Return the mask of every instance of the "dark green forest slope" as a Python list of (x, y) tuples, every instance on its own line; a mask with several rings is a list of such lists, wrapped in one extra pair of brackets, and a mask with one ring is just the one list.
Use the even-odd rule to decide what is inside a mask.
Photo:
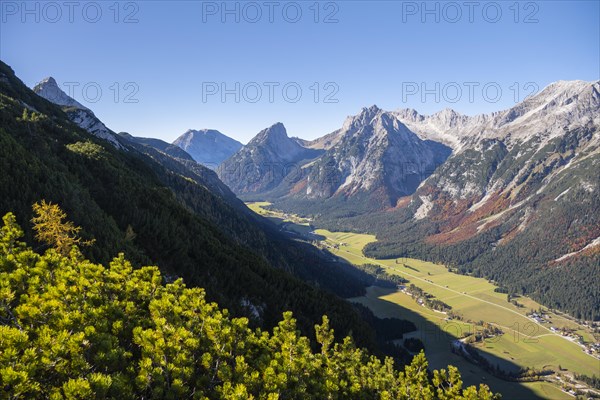
[(134, 268), (121, 254), (106, 266), (87, 261), (75, 246), (66, 257), (53, 248), (41, 255), (19, 242), (22, 232), (13, 214), (7, 214), (0, 229), (0, 380), (0, 397), (15, 399), (183, 399), (396, 399), (491, 399), (496, 398), (485, 385), (463, 389), (459, 372), (453, 367), (428, 374), (426, 359), (421, 352), (402, 372), (396, 371), (390, 358), (383, 361), (356, 347), (349, 337), (336, 344), (326, 316), (314, 329), (318, 349), (313, 352), (308, 338), (301, 336), (291, 313), (286, 313), (272, 332), (250, 328), (246, 318), (233, 318), (214, 303), (207, 302), (204, 289), (186, 287), (181, 279), (165, 285), (157, 267)]
[[(313, 323), (326, 313), (330, 316), (332, 325), (340, 336), (352, 333), (358, 344), (374, 348), (374, 333), (350, 305), (330, 292), (338, 288), (340, 294), (352, 295), (363, 290), (360, 277), (344, 273), (341, 269), (326, 269), (317, 253), (303, 252), (300, 246), (278, 237), (270, 248), (270, 236), (237, 211), (223, 199), (195, 180), (163, 165), (132, 147), (119, 150), (72, 124), (62, 110), (36, 95), (23, 84), (6, 64), (0, 64), (0, 192), (0, 213), (14, 211), (22, 225), (31, 218), (31, 204), (42, 199), (61, 205), (78, 226), (82, 226), (82, 237), (96, 239), (96, 245), (85, 251), (85, 255), (96, 262), (107, 262), (120, 252), (125, 252), (135, 265), (157, 263), (168, 279), (183, 277), (190, 286), (204, 286), (209, 300), (216, 301), (235, 315), (250, 316), (252, 326), (275, 326), (283, 311), (293, 311), (303, 332), (311, 333)], [(313, 273), (312, 281), (329, 290), (323, 290), (300, 280)], [(25, 229), (26, 240), (34, 243), (31, 229)]]

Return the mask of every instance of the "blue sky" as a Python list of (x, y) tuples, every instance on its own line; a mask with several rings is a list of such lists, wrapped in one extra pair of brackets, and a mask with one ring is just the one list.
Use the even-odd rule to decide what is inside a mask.
[(244, 142), (275, 122), (284, 122), (289, 135), (312, 139), (339, 128), (346, 116), (359, 112), (362, 107), (376, 104), (383, 109), (413, 108), (426, 115), (448, 107), (469, 115), (505, 109), (555, 80), (596, 80), (600, 78), (600, 12), (599, 1), (447, 2), (377, 1), (299, 2), (275, 1), (239, 2), (167, 1), (113, 2), (32, 2), (0, 1), (0, 56), (29, 87), (51, 74), (66, 92), (72, 86), (74, 97), (95, 112), (111, 129), (171, 141), (188, 129), (213, 128)]

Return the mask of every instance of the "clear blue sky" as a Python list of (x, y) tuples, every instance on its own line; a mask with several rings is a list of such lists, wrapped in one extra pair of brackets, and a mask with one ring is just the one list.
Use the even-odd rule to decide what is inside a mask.
[[(427, 2), (425, 11), (423, 1), (354, 1), (316, 2), (226, 2), (231, 14), (223, 13), (224, 2), (183, 1), (179, 2), (153, 1), (127, 2), (77, 2), (71, 9), (62, 2), (27, 2), (0, 1), (0, 56), (29, 87), (50, 74), (66, 90), (65, 82), (78, 82), (74, 97), (93, 110), (111, 129), (171, 141), (187, 129), (214, 128), (245, 143), (260, 130), (278, 121), (285, 123), (290, 135), (311, 139), (338, 129), (346, 116), (359, 112), (361, 107), (375, 104), (384, 109), (411, 107), (426, 115), (450, 107), (468, 115), (506, 109), (530, 92), (557, 80), (598, 80), (600, 76), (600, 9), (598, 1), (566, 1), (498, 2), (478, 1), (473, 9), (465, 2)], [(239, 103), (232, 92), (221, 100), (221, 83), (234, 91), (239, 81)], [(94, 101), (96, 85), (102, 89), (102, 97)], [(298, 86), (303, 95), (294, 103)], [(320, 90), (315, 103), (316, 81)], [(327, 95), (338, 103), (325, 102)], [(87, 98), (81, 92), (87, 83)], [(422, 99), (422, 89), (430, 90)], [(257, 85), (263, 94), (258, 98)], [(272, 87), (273, 101), (268, 98)]]

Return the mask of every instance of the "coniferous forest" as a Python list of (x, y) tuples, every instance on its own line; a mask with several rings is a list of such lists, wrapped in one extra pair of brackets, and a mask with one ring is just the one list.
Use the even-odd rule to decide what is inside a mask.
[(24, 235), (13, 214), (5, 214), (0, 232), (0, 372), (2, 397), (14, 399), (42, 398), (59, 399), (109, 398), (201, 399), (222, 398), (232, 399), (337, 398), (370, 399), (496, 399), (486, 386), (463, 388), (459, 373), (455, 367), (429, 373), (423, 352), (401, 371), (395, 369), (392, 358), (382, 360), (357, 347), (350, 336), (337, 343), (327, 315), (314, 327), (315, 343), (301, 334), (291, 312), (285, 312), (272, 331), (250, 328), (247, 318), (235, 318), (216, 304), (208, 301), (202, 288), (188, 288), (180, 278), (166, 285), (158, 267), (134, 268), (122, 253), (105, 266), (86, 260), (76, 244), (93, 245), (79, 240), (77, 227), (64, 219), (65, 215), (56, 205), (44, 203), (36, 205), (35, 228), (38, 236), (53, 246), (41, 254), (18, 240)]
[(406, 350), (389, 342), (416, 328), (405, 320), (376, 318), (369, 309), (356, 307), (340, 298), (360, 295), (379, 275), (334, 262), (318, 248), (283, 237), (268, 221), (255, 217), (209, 170), (188, 160), (169, 158), (149, 148), (129, 144), (119, 149), (74, 125), (64, 111), (30, 91), (6, 64), (0, 64), (0, 211), (6, 215), (0, 239), (1, 248), (0, 372), (2, 398), (91, 398), (415, 398), (493, 398), (487, 387), (463, 389), (458, 370), (430, 372), (423, 354), (412, 359)]

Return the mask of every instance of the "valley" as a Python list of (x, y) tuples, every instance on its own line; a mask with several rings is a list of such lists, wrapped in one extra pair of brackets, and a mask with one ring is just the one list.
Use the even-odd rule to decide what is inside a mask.
[(219, 400), (600, 400), (600, 0), (480, 2), (327, 1), (321, 2), (93, 2), (89, 4), (3, 1), (0, 7), (0, 371), (0, 399), (115, 400), (194, 399)]
[[(592, 345), (600, 340), (592, 328), (556, 311), (549, 310), (526, 296), (513, 297), (509, 302), (506, 293), (501, 293), (499, 287), (485, 279), (454, 273), (442, 265), (410, 258), (403, 258), (383, 260), (366, 257), (363, 253), (364, 246), (377, 240), (374, 235), (331, 231), (323, 229), (313, 230), (310, 220), (292, 214), (269, 209), (269, 202), (247, 203), (251, 209), (279, 225), (281, 230), (297, 235), (330, 252), (341, 259), (355, 265), (372, 264), (383, 267), (388, 274), (399, 275), (427, 293), (451, 307), (451, 312), (445, 313), (427, 308), (413, 299), (402, 285), (396, 290), (370, 286), (364, 296), (349, 299), (367, 306), (380, 318), (393, 317), (405, 319), (415, 323), (419, 331), (409, 333), (405, 337), (416, 337), (424, 343), (426, 354), (433, 368), (443, 368), (450, 363), (462, 370), (465, 383), (484, 381), (494, 389), (502, 392), (506, 398), (522, 398), (524, 388), (543, 398), (572, 398), (575, 389), (583, 390), (584, 384), (566, 383), (573, 378), (573, 374), (596, 375), (600, 372), (600, 360), (597, 353), (591, 354)], [(470, 337), (484, 329), (488, 324), (499, 329), (503, 333), (478, 340), (471, 344), (483, 357), (503, 371), (514, 374), (521, 369), (530, 368), (547, 371), (540, 381), (518, 383), (501, 380), (453, 351), (453, 342)]]
[(450, 266), (460, 273), (492, 280), (507, 294), (525, 296), (581, 320), (598, 321), (600, 317), (599, 295), (600, 237), (600, 137), (599, 133), (600, 83), (596, 81), (557, 81), (535, 95), (510, 108), (492, 113), (470, 116), (447, 109), (426, 116), (413, 109), (384, 110), (374, 105), (346, 118), (337, 130), (311, 141), (296, 138), (279, 122), (259, 132), (247, 145), (224, 162), (217, 170), (220, 179), (243, 201), (269, 201), (286, 212), (310, 217), (321, 227), (331, 231), (375, 234), (379, 240), (366, 243), (364, 255), (378, 259), (416, 258)]

